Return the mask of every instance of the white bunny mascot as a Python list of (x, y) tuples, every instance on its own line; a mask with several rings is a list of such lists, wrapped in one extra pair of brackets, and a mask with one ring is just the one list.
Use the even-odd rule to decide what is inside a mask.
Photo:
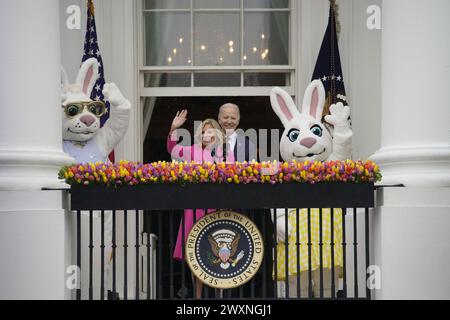
[[(329, 132), (327, 125), (322, 122), (322, 117), (325, 101), (325, 91), (321, 80), (316, 80), (311, 83), (306, 90), (301, 111), (300, 113), (290, 95), (280, 88), (273, 88), (271, 95), (271, 102), (273, 109), (283, 123), (285, 129), (280, 144), (280, 150), (283, 160), (287, 162), (295, 160), (299, 162), (312, 161), (346, 160), (351, 158), (352, 150), (352, 131), (349, 119), (350, 115), (350, 108), (340, 103), (330, 106), (330, 115), (325, 116), (325, 121), (332, 126), (333, 131)], [(285, 257), (285, 243), (287, 238), (289, 243), (289, 297), (297, 297), (297, 277), (300, 276), (302, 297), (308, 297), (309, 291), (309, 281), (308, 272), (309, 268), (308, 249), (308, 209), (300, 209), (299, 220), (300, 225), (296, 225), (296, 210), (289, 210), (288, 217), (289, 230), (285, 230), (285, 209), (277, 209), (276, 215), (278, 247), (277, 280), (286, 281)], [(331, 238), (330, 234), (331, 218), (330, 209), (322, 209), (323, 221), (323, 280), (324, 297), (331, 297)], [(320, 267), (319, 244), (319, 209), (311, 209), (311, 263), (313, 294), (319, 297), (320, 283), (319, 271)], [(335, 278), (336, 289), (338, 286), (338, 273), (343, 264), (342, 249), (342, 209), (334, 209), (334, 251)], [(300, 275), (297, 274), (297, 228), (300, 228)]]
[[(99, 63), (94, 57), (85, 61), (80, 68), (75, 84), (70, 85), (64, 69), (62, 69), (62, 108), (63, 149), (79, 163), (85, 163), (108, 162), (108, 156), (121, 140), (127, 131), (131, 109), (131, 104), (122, 94), (115, 84), (105, 84), (103, 90), (104, 98), (110, 102), (111, 108), (111, 113), (106, 123), (100, 129), (100, 116), (106, 112), (105, 103), (98, 101), (93, 101), (89, 98), (99, 76)], [(105, 288), (108, 289), (110, 281), (112, 250), (112, 218), (111, 213), (105, 213), (105, 230)], [(94, 214), (98, 217), (99, 213)]]
[(125, 99), (118, 88), (115, 84), (105, 84), (103, 90), (103, 94), (110, 103), (111, 107), (111, 114), (108, 120), (102, 128), (100, 128), (100, 116), (103, 111), (100, 104), (89, 106), (89, 103), (94, 102), (90, 98), (91, 93), (99, 76), (98, 60), (92, 58), (85, 61), (80, 68), (76, 81), (74, 85), (69, 84), (67, 76), (63, 70), (63, 83), (62, 102), (63, 110), (62, 114), (63, 124), (63, 147), (65, 152), (74, 157), (77, 163), (84, 163), (107, 162), (107, 157), (124, 136), (127, 131), (131, 109), (131, 105), (129, 101)]

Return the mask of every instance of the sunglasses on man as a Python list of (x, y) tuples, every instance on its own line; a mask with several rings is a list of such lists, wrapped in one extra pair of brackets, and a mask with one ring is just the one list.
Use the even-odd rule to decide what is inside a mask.
[(80, 114), (84, 111), (86, 107), (88, 111), (94, 115), (99, 118), (105, 114), (106, 112), (106, 106), (104, 102), (100, 101), (93, 101), (91, 102), (80, 102), (70, 103), (62, 106), (66, 115), (69, 117), (74, 117)]

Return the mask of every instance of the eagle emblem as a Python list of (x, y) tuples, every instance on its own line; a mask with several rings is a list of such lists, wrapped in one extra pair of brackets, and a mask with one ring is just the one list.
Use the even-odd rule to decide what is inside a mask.
[(211, 235), (208, 236), (208, 240), (211, 246), (211, 250), (216, 259), (211, 262), (215, 265), (219, 264), (222, 269), (226, 270), (230, 268), (230, 266), (235, 267), (239, 262), (245, 255), (244, 251), (240, 251), (237, 256), (239, 241), (241, 236), (232, 231), (226, 229), (217, 231)]

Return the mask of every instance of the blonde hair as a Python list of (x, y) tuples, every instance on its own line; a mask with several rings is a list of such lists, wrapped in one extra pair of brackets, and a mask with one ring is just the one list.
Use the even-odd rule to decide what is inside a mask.
[(225, 136), (224, 132), (222, 128), (216, 120), (212, 119), (207, 119), (202, 122), (202, 123), (196, 130), (194, 135), (194, 139), (195, 143), (202, 145), (202, 138), (203, 130), (206, 125), (210, 125), (214, 130), (216, 134), (216, 141), (213, 146), (222, 146), (224, 142), (224, 136)]

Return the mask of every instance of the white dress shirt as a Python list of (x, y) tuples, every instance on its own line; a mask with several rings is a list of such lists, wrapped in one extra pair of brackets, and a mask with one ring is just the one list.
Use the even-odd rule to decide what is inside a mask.
[(227, 143), (232, 151), (234, 151), (237, 141), (237, 132), (233, 132), (233, 134), (231, 134), (231, 135), (227, 137)]

